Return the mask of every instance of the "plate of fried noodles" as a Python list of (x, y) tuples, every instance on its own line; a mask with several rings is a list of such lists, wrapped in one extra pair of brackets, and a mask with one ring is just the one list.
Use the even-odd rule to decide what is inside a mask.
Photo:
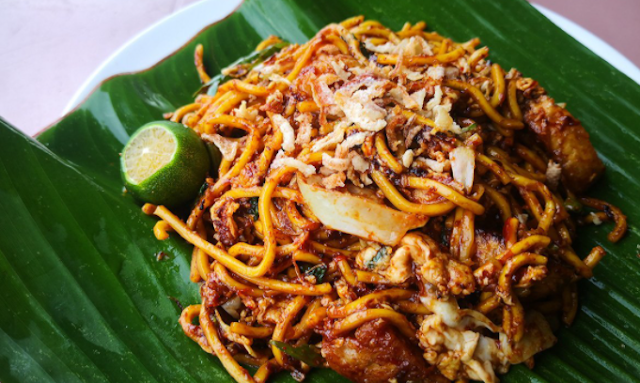
[[(285, 45), (274, 35), (257, 44), (256, 52), (281, 43), (282, 49), (257, 65), (237, 64), (221, 71), (232, 78), (165, 117), (183, 124), (217, 147), (223, 157), (216, 176), (210, 178), (185, 223), (163, 206), (145, 205), (144, 210), (163, 219), (155, 225), (156, 236), (163, 240), (169, 227), (193, 245), (191, 280), (200, 284), (201, 302), (184, 308), (180, 320), (184, 332), (206, 351), (217, 356), (234, 379), (241, 382), (264, 381), (276, 370), (287, 369), (301, 377), (312, 366), (282, 345), (317, 353), (321, 364), (356, 382), (478, 380), (491, 383), (512, 364), (533, 363), (533, 356), (557, 342), (543, 313), (558, 313), (564, 325), (572, 324), (578, 307), (577, 281), (589, 277), (606, 252), (598, 245), (581, 259), (572, 247), (576, 222), (570, 219), (568, 200), (598, 210), (584, 220), (611, 219), (616, 223), (608, 238), (615, 243), (623, 237), (627, 228), (625, 213), (607, 202), (582, 195), (605, 170), (583, 126), (536, 81), (489, 61), (489, 47), (478, 47), (479, 38), (458, 44), (435, 32), (425, 32), (426, 22), (407, 23), (397, 32), (377, 22), (358, 16), (325, 27), (305, 44)], [(212, 82), (202, 62), (203, 48), (199, 44), (194, 52), (197, 71), (203, 84)], [(242, 362), (259, 368), (251, 378)]]
[[(378, 2), (264, 2), (253, 0), (202, 32), (173, 55), (148, 70), (107, 80), (79, 108), (31, 141), (3, 122), (0, 136), (2, 203), (3, 222), (0, 255), (6, 313), (0, 314), (0, 380), (6, 381), (233, 381), (246, 383), (271, 381), (356, 382), (636, 381), (639, 375), (640, 349), (635, 332), (640, 292), (635, 199), (640, 187), (633, 176), (637, 170), (638, 85), (552, 25), (526, 2), (466, 2), (428, 1), (421, 5)], [(182, 204), (161, 196), (185, 187), (190, 165), (204, 168), (201, 187)], [(128, 179), (136, 165), (147, 178), (167, 173), (156, 183)], [(180, 148), (183, 133), (196, 138), (200, 152)]]

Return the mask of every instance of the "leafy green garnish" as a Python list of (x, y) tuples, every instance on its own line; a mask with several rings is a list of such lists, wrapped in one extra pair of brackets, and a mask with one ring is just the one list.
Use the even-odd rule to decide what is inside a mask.
[[(274, 44), (260, 51), (254, 52), (247, 56), (240, 58), (233, 63), (228, 67), (233, 67), (243, 65), (248, 72), (258, 65), (265, 61), (274, 54), (291, 44), (288, 42), (283, 41)], [(207, 83), (206, 83), (201, 86), (195, 94), (196, 95), (202, 92), (208, 86), (207, 95), (214, 95), (220, 85), (233, 79), (233, 77), (228, 75), (224, 75), (221, 73), (211, 78)]]
[(447, 230), (444, 229), (446, 228), (443, 228), (440, 233), (440, 242), (443, 246), (448, 247), (449, 247), (449, 238), (447, 234)]
[(250, 204), (249, 213), (253, 216), (255, 220), (259, 220), (259, 207), (258, 202), (259, 204), (259, 198), (257, 197), (253, 197), (249, 199)]
[(319, 351), (317, 347), (306, 344), (298, 346), (293, 346), (283, 342), (272, 340), (271, 339), (270, 343), (281, 351), (293, 358), (301, 361), (305, 363), (311, 367), (322, 367), (325, 361)]
[(200, 189), (199, 190), (198, 195), (203, 195), (203, 194), (208, 187), (209, 186), (208, 182), (205, 181), (202, 185)]
[(365, 44), (360, 40), (359, 41), (359, 47), (362, 54), (368, 59), (373, 55), (375, 54), (375, 53), (366, 48)]
[(564, 207), (569, 211), (574, 213), (578, 213), (582, 211), (584, 207), (577, 199), (572, 196), (569, 196), (564, 202)]
[(462, 129), (462, 133), (465, 133), (474, 130), (476, 127), (477, 129), (477, 124), (475, 123), (472, 124)]
[(381, 261), (382, 259), (388, 255), (388, 248), (386, 247), (381, 247), (373, 258), (367, 262), (366, 267), (370, 270), (374, 269), (377, 263)]
[(304, 275), (314, 276), (316, 280), (316, 283), (322, 283), (323, 280), (327, 270), (327, 266), (326, 265), (321, 263), (321, 264), (316, 265), (311, 267), (300, 267), (301, 271), (302, 271), (306, 274)]

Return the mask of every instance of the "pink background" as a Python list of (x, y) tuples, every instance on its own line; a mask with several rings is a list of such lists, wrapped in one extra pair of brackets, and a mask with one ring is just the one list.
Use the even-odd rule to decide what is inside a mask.
[[(112, 53), (132, 37), (160, 19), (194, 2), (192, 0), (0, 0), (0, 115), (25, 132), (33, 134), (57, 119), (67, 102), (88, 76)], [(640, 45), (637, 41), (640, 31), (640, 0), (535, 0), (540, 4), (572, 20), (606, 41), (640, 67)]]

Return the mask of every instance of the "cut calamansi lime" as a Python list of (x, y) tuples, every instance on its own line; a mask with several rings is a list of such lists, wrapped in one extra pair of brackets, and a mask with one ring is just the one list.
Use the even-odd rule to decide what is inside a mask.
[(195, 197), (205, 178), (210, 165), (209, 155), (205, 145), (198, 135), (192, 130), (180, 124), (166, 121), (159, 121), (146, 124), (133, 134), (124, 149), (121, 158), (121, 166), (122, 176), (127, 190), (137, 198), (145, 202), (173, 206), (180, 205)]

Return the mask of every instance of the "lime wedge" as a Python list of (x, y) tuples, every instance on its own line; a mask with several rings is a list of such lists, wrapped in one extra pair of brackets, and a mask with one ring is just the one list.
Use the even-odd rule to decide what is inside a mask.
[(129, 140), (124, 149), (121, 158), (121, 172), (126, 188), (133, 196), (142, 201), (160, 205), (177, 206), (195, 198), (204, 181), (210, 166), (210, 160), (207, 148), (198, 135), (191, 129), (180, 124), (166, 121), (159, 121), (146, 124), (136, 131)]

